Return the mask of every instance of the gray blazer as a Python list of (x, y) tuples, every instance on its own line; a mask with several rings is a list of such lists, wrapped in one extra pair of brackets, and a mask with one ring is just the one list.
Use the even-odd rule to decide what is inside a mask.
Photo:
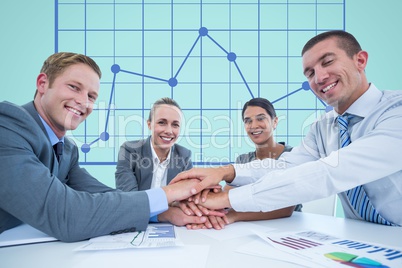
[[(150, 189), (153, 175), (153, 166), (151, 146), (151, 136), (146, 139), (133, 141), (126, 141), (120, 148), (117, 166), (116, 167), (115, 177), (116, 183), (116, 188), (125, 191), (134, 191)], [(167, 180), (167, 184), (179, 173), (193, 167), (191, 160), (191, 151), (182, 146), (174, 144), (171, 149), (170, 161), (168, 167)]]
[(125, 193), (108, 187), (98, 181), (84, 169), (79, 167), (78, 160), (78, 148), (71, 140), (66, 137), (63, 155), (59, 165), (45, 129), (32, 102), (27, 104), (22, 107), (8, 102), (0, 102), (0, 233), (24, 222), (46, 233), (63, 241), (76, 241), (120, 231), (145, 230), (149, 221), (150, 214), (148, 197), (145, 192), (137, 192)]

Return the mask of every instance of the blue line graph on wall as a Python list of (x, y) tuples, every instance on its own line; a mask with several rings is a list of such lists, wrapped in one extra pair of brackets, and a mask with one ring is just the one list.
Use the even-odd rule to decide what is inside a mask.
[(273, 103), (278, 113), (279, 123), (275, 133), (276, 139), (292, 145), (298, 145), (310, 123), (329, 107), (314, 96), (301, 71), (300, 49), (308, 39), (320, 32), (335, 29), (345, 29), (345, 0), (262, 0), (258, 1), (234, 0), (211, 0), (207, 1), (193, 0), (55, 0), (55, 51), (72, 51), (85, 54), (94, 58), (101, 68), (103, 73), (98, 103), (89, 119), (77, 129), (69, 134), (81, 149), (80, 158), (81, 164), (94, 165), (116, 165), (119, 147), (124, 141), (144, 138), (149, 135), (146, 122), (151, 105), (155, 100), (166, 96), (174, 98), (180, 105), (184, 114), (181, 134), (178, 143), (192, 150), (195, 165), (222, 164), (234, 161), (237, 155), (253, 150), (254, 146), (245, 134), (241, 117), (241, 110), (244, 103), (254, 97), (265, 97)]

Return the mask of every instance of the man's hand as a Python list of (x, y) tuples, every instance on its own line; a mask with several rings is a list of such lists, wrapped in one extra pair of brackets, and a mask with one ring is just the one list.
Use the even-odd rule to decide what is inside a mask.
[(226, 216), (222, 217), (212, 216), (208, 216), (208, 218), (206, 222), (202, 224), (190, 224), (186, 225), (186, 228), (190, 230), (206, 229), (210, 229), (213, 228), (217, 230), (219, 230), (224, 229), (225, 225), (229, 224), (229, 222)]
[(208, 194), (212, 191), (215, 193), (221, 192), (222, 190), (221, 184), (211, 189), (210, 188), (202, 190), (201, 192), (194, 195), (188, 198), (188, 201), (193, 202), (196, 204), (198, 204), (201, 202), (205, 202)]
[(211, 210), (218, 210), (222, 209), (229, 208), (231, 207), (229, 199), (228, 192), (223, 191), (221, 192), (216, 193), (212, 192), (209, 192), (208, 196), (204, 202), (201, 201), (199, 204), (200, 205), (207, 208)]
[[(175, 212), (176, 216), (176, 224), (185, 224), (188, 229), (209, 229), (213, 228), (219, 230), (223, 228), (228, 221), (226, 217), (227, 210), (218, 210), (220, 211), (209, 210), (199, 205), (194, 204), (194, 202), (181, 201), (179, 202), (173, 202), (171, 207), (180, 208), (186, 216), (182, 215), (181, 213)], [(160, 214), (159, 219), (168, 217), (172, 215), (172, 211)], [(192, 222), (186, 223), (188, 221)], [(168, 209), (171, 210), (171, 208)]]
[(186, 180), (181, 180), (174, 184), (170, 184), (166, 186), (162, 187), (162, 188), (165, 192), (167, 198), (168, 204), (170, 204), (175, 201), (180, 201), (188, 198), (192, 195), (191, 191), (195, 186), (199, 184), (199, 180), (193, 179), (190, 179)]
[(181, 201), (179, 202), (175, 202), (171, 205), (173, 206), (180, 207), (183, 212), (187, 215), (191, 216), (195, 215), (200, 216), (215, 216), (222, 217), (226, 215), (226, 211), (224, 210), (210, 210), (200, 205), (195, 204), (194, 202), (186, 201)]
[(205, 189), (213, 187), (218, 185), (220, 181), (232, 182), (235, 176), (235, 172), (232, 165), (227, 165), (229, 166), (224, 166), (216, 168), (194, 168), (180, 173), (171, 181), (169, 185), (173, 185), (188, 179), (196, 179), (200, 182), (190, 189), (191, 196), (198, 193)]
[(191, 216), (187, 215), (178, 207), (174, 207), (170, 206), (167, 211), (164, 212), (158, 215), (158, 220), (161, 222), (169, 222), (177, 226), (185, 226), (193, 224), (197, 225), (204, 224), (208, 220), (206, 216), (198, 217), (200, 216)]

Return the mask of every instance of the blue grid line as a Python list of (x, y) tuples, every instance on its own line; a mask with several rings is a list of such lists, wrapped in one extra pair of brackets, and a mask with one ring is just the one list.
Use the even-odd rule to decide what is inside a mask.
[[(229, 102), (229, 108), (221, 109), (215, 109), (205, 108), (203, 96), (204, 92), (204, 85), (213, 84), (217, 84), (228, 85), (230, 89), (229, 94), (229, 100), (234, 99), (232, 85), (244, 84), (252, 97), (255, 97), (249, 85), (257, 85), (257, 96), (261, 95), (261, 86), (272, 84), (286, 84), (286, 88), (287, 94), (270, 102), (275, 103), (286, 98), (286, 107), (289, 107), (289, 96), (306, 88), (300, 88), (290, 92), (290, 85), (298, 84), (294, 82), (289, 82), (290, 58), (298, 58), (289, 54), (289, 34), (292, 32), (317, 32), (331, 29), (296, 29), (289, 29), (289, 12), (287, 18), (287, 24), (286, 31), (288, 40), (286, 43), (286, 49), (287, 53), (286, 57), (287, 65), (286, 82), (261, 82), (261, 76), (262, 70), (261, 63), (261, 59), (268, 58), (274, 58), (279, 56), (261, 56), (261, 32), (267, 32), (284, 31), (284, 29), (267, 29), (261, 28), (261, 6), (268, 5), (274, 3), (257, 3), (258, 9), (257, 30), (253, 29), (236, 29), (231, 27), (232, 18), (231, 7), (242, 4), (247, 5), (251, 5), (248, 3), (222, 3), (190, 3), (200, 6), (200, 25), (203, 25), (203, 7), (212, 4), (223, 4), (229, 6), (229, 29), (220, 29), (209, 28), (206, 36), (216, 45), (229, 56), (233, 56), (232, 61), (236, 70), (242, 79), (242, 82), (232, 81), (232, 64), (229, 65), (229, 83), (223, 82), (204, 82), (203, 72), (204, 58), (221, 58), (218, 56), (204, 56), (204, 52), (203, 48), (204, 44), (203, 38), (198, 36), (191, 49), (178, 69), (175, 75), (173, 76), (174, 65), (173, 64), (174, 59), (180, 57), (174, 55), (174, 32), (195, 31), (192, 29), (174, 29), (174, 5), (187, 4), (185, 3), (176, 3), (172, 0), (170, 3), (170, 29), (145, 29), (145, 5), (159, 5), (159, 3), (132, 3), (142, 7), (142, 29), (116, 29), (116, 6), (124, 3), (90, 3), (84, 2), (85, 9), (84, 30), (84, 50), (87, 54), (88, 43), (87, 42), (87, 33), (92, 32), (107, 32), (112, 31), (114, 36), (113, 45), (113, 56), (105, 55), (92, 55), (98, 59), (112, 57), (115, 65), (119, 63), (115, 59), (126, 58), (130, 58), (125, 56), (116, 56), (116, 32), (123, 31), (127, 31), (131, 32), (142, 31), (142, 37), (141, 43), (142, 51), (140, 58), (142, 73), (126, 70), (119, 70), (124, 73), (141, 76), (142, 84), (142, 109), (126, 109), (131, 111), (141, 110), (143, 118), (146, 110), (145, 105), (146, 85), (157, 84), (146, 80), (151, 79), (169, 83), (171, 81), (155, 76), (144, 74), (145, 68), (145, 61), (153, 56), (146, 56), (145, 51), (146, 44), (144, 34), (147, 32), (159, 32), (170, 31), (170, 55), (165, 57), (170, 57), (170, 73), (172, 78), (176, 78), (182, 70), (186, 62), (190, 58), (200, 58), (200, 73), (198, 82), (182, 82), (182, 84), (188, 85), (195, 84), (199, 85), (200, 102), (199, 109), (183, 109), (183, 111), (199, 111), (202, 117), (204, 111), (233, 111), (238, 109), (232, 108), (232, 102)], [(222, 45), (213, 38), (210, 33), (229, 32), (229, 51), (231, 51), (232, 42), (232, 32), (257, 32), (257, 56), (248, 56), (232, 54), (225, 49)], [(91, 29), (87, 28), (87, 6), (98, 4), (100, 5), (107, 4), (113, 6), (114, 22), (113, 29)], [(248, 58), (254, 58), (257, 58), (257, 82), (247, 80), (235, 59)], [(128, 84), (139, 84), (139, 82), (122, 82), (116, 81), (116, 73), (114, 73), (107, 112), (106, 122), (103, 134), (107, 133), (109, 121), (110, 112), (120, 111), (125, 109), (121, 109), (111, 108), (112, 100), (116, 100), (115, 91), (115, 85)], [(57, 52), (59, 45), (59, 32), (80, 31), (76, 29), (59, 29), (58, 19), (57, 18), (59, 1), (55, 0), (55, 29), (55, 49)], [(283, 110), (287, 112), (287, 116), (289, 116), (289, 111), (295, 110), (314, 111), (319, 111), (325, 108), (318, 108), (318, 103), (324, 107), (327, 105), (320, 100), (316, 101), (315, 109), (290, 109), (276, 109), (279, 111)], [(345, 0), (341, 3), (317, 3), (317, 0), (314, 6), (316, 11), (316, 27), (318, 24), (318, 14), (317, 10), (319, 5), (323, 5), (334, 4), (343, 5), (343, 14), (345, 14)], [(190, 56), (192, 50), (199, 41), (200, 47), (199, 56)], [(94, 136), (87, 133), (87, 123), (85, 123), (85, 142), (88, 137)], [(100, 140), (104, 140), (105, 136), (96, 139), (89, 144), (93, 144)], [(173, 98), (174, 92), (174, 86), (170, 86), (170, 94)], [(209, 136), (201, 132), (200, 139), (204, 136)], [(343, 16), (343, 29), (345, 24), (345, 16)], [(200, 121), (200, 130), (204, 125)], [(287, 7), (294, 3), (286, 3)], [(163, 56), (154, 56), (157, 58), (163, 58)], [(311, 3), (301, 3), (307, 5), (311, 5)], [(287, 129), (289, 129), (289, 122), (287, 122)], [(101, 82), (105, 85), (110, 83)], [(67, 5), (70, 3), (59, 3), (63, 4)], [(144, 135), (144, 128), (141, 133)], [(117, 130), (115, 126), (114, 133)], [(115, 138), (120, 135), (114, 135)]]

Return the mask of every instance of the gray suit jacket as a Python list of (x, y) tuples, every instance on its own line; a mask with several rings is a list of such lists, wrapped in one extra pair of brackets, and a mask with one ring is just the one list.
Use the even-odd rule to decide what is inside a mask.
[(91, 176), (86, 170), (79, 167), (78, 160), (78, 147), (66, 137), (63, 155), (59, 165), (45, 129), (32, 102), (21, 107), (8, 102), (0, 102), (0, 233), (24, 222), (46, 233), (63, 241), (76, 241), (120, 231), (145, 230), (149, 221), (150, 214), (148, 197), (145, 192), (133, 192), (127, 193), (112, 189), (104, 185)]
[[(119, 156), (115, 174), (116, 184), (116, 188), (125, 191), (134, 191), (150, 189), (152, 181), (154, 164), (152, 160), (151, 141), (151, 136), (146, 139), (134, 141), (126, 141), (120, 148)], [(193, 167), (191, 160), (191, 151), (182, 146), (174, 144), (171, 149), (170, 161), (168, 167), (167, 180), (167, 184), (179, 173)]]

